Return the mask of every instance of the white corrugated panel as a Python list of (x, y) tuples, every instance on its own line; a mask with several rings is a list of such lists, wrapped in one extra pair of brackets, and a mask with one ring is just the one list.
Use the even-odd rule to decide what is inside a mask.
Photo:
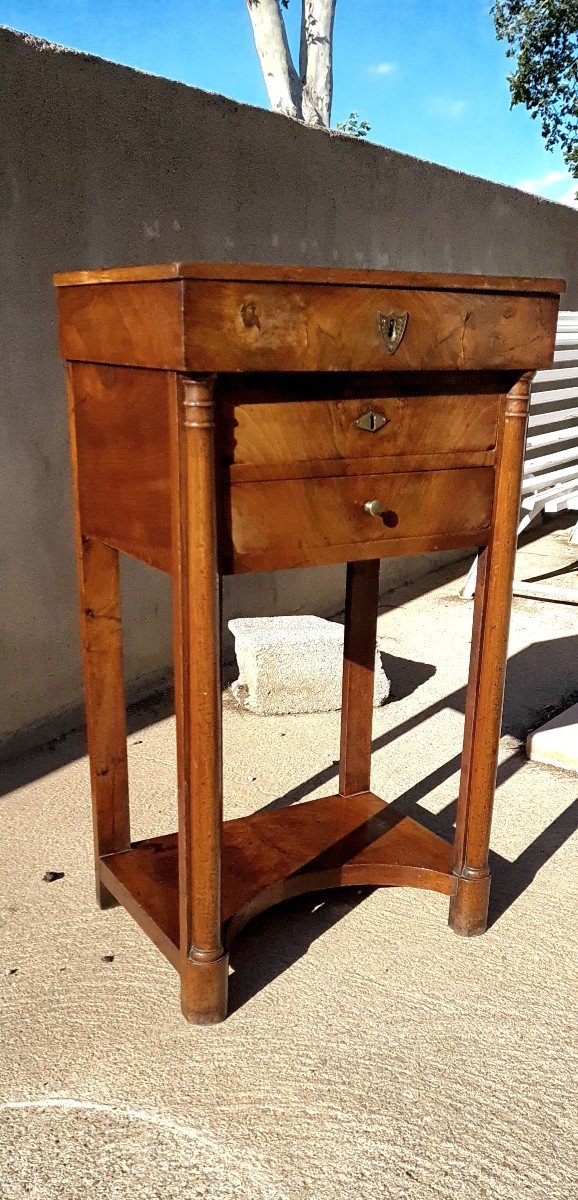
[(564, 312), (559, 315), (553, 368), (537, 373), (533, 382), (522, 492), (522, 508), (528, 512), (534, 508), (555, 511), (565, 508), (578, 509), (578, 359), (578, 312)]

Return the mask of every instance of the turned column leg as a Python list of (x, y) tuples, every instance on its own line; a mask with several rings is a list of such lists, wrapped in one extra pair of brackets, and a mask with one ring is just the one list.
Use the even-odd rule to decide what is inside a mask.
[(341, 795), (348, 796), (369, 790), (371, 753), (377, 613), (379, 590), (379, 559), (347, 563), (344, 645), (339, 791)]
[(222, 741), (220, 621), (220, 594), (217, 551), (213, 378), (195, 380), (180, 378), (173, 416), (173, 559), (175, 698), (179, 786), (179, 881), (181, 948), (181, 1000), (184, 1015), (192, 1022), (207, 1024), (223, 1020), (227, 1010), (228, 957), (223, 951), (221, 919)]
[(126, 719), (120, 604), (118, 552), (103, 543), (83, 535), (79, 502), (73, 376), (69, 366), (68, 373), (69, 424), (74, 495), (75, 533), (86, 722), (91, 784), (97, 899), (102, 908), (113, 906), (117, 902), (99, 880), (99, 861), (101, 856), (126, 849), (130, 846)]
[(531, 375), (523, 375), (507, 395), (500, 461), (497, 480), (490, 542), (480, 556), (474, 604), (473, 632), (465, 715), (465, 735), (456, 823), (454, 867), (455, 889), (450, 902), (449, 923), (455, 932), (466, 935), (482, 933), (486, 930), (490, 882), (488, 854), (500, 732), (516, 547), (520, 492)]

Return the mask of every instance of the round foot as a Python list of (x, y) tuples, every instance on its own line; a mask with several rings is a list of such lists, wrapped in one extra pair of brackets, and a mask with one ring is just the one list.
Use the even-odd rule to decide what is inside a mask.
[(201, 1025), (217, 1024), (227, 1017), (229, 958), (226, 953), (222, 957), (212, 962), (197, 962), (188, 958), (184, 964), (181, 975), (181, 1006), (183, 1014), (189, 1022)]
[(474, 936), (484, 933), (487, 927), (490, 884), (490, 873), (482, 875), (476, 875), (468, 878), (463, 876), (455, 876), (455, 890), (450, 900), (449, 917), (449, 924), (453, 931), (462, 936)]

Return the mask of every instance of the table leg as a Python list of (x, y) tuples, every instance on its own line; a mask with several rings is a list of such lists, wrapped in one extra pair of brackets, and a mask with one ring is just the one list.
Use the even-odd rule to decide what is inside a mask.
[(91, 784), (97, 899), (101, 908), (113, 907), (117, 902), (99, 879), (99, 861), (101, 856), (129, 848), (130, 842), (125, 691), (122, 649), (118, 552), (105, 544), (83, 535), (79, 499), (73, 378), (72, 369), (68, 366), (68, 402), (74, 498), (75, 533), (86, 722)]
[(455, 932), (466, 935), (482, 933), (486, 930), (490, 883), (488, 856), (502, 710), (516, 545), (520, 490), (531, 375), (523, 375), (506, 396), (505, 418), (490, 541), (480, 556), (474, 604), (472, 645), (466, 703), (464, 745), (456, 823), (454, 868), (455, 888), (450, 904), (449, 923)]
[(224, 1019), (227, 1009), (228, 955), (223, 950), (221, 920), (222, 765), (221, 661), (220, 644), (220, 593), (217, 551), (213, 379), (179, 379), (173, 418), (173, 554), (175, 699), (179, 785), (179, 878), (181, 946), (181, 997), (183, 1014), (193, 1023), (208, 1024)]
[(345, 617), (339, 789), (341, 795), (348, 796), (369, 790), (373, 709), (377, 611), (378, 605), (380, 560), (374, 559), (347, 564)]

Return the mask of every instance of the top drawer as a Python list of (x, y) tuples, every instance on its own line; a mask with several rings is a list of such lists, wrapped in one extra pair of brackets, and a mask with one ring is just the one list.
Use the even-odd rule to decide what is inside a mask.
[(185, 287), (185, 351), (190, 370), (253, 371), (394, 371), (514, 369), (533, 369), (550, 363), (557, 316), (558, 298), (517, 295), (309, 285), (225, 283), (187, 283)]
[(347, 371), (534, 370), (550, 365), (559, 297), (546, 294), (315, 284), (299, 283), (176, 279), (160, 281), (86, 284), (59, 288), (59, 311), (62, 355), (71, 360), (200, 372), (277, 371)]

